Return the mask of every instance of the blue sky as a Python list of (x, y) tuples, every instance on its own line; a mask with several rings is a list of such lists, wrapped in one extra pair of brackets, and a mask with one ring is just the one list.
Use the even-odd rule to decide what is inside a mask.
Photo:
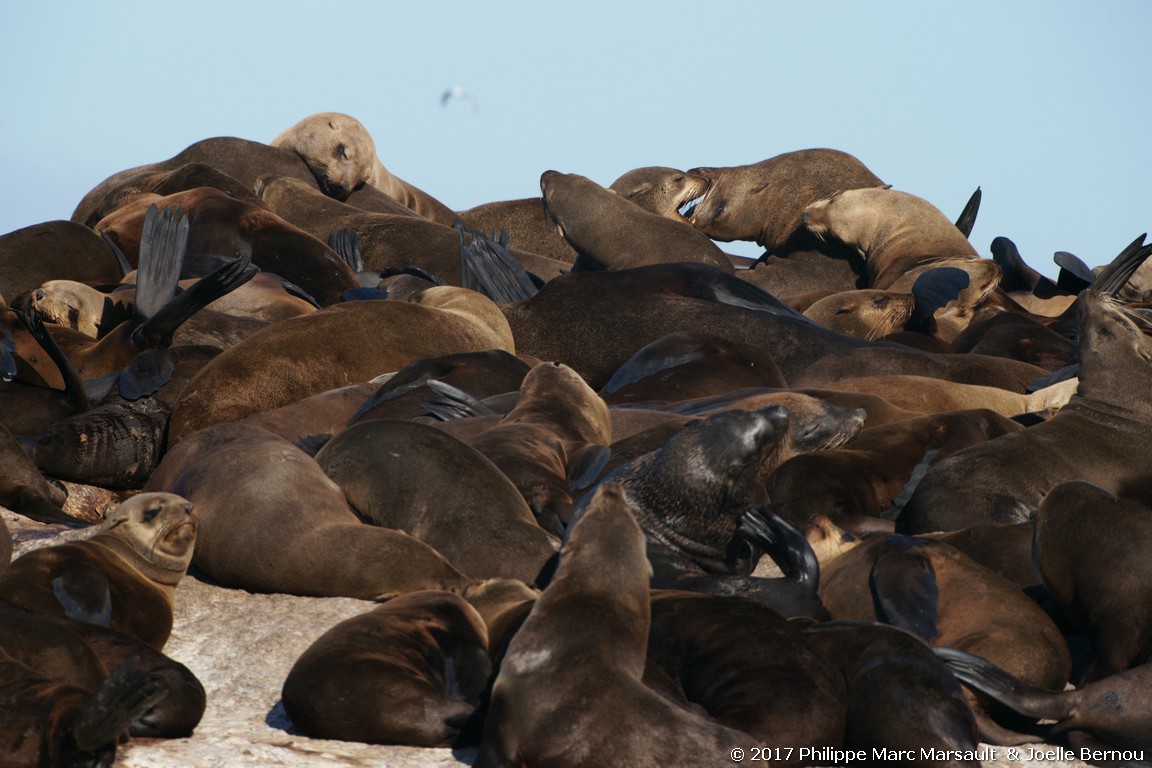
[[(307, 114), (330, 110), (352, 113), (373, 132), (383, 164), (457, 210), (496, 200), (538, 195), (541, 171), (579, 172), (606, 186), (627, 170), (652, 164), (679, 167), (741, 165), (800, 148), (831, 147), (853, 153), (892, 186), (922, 196), (954, 218), (977, 185), (985, 199), (971, 240), (983, 255), (998, 234), (1013, 238), (1030, 264), (1052, 275), (1052, 252), (1070, 250), (1091, 265), (1104, 264), (1135, 236), (1152, 228), (1152, 65), (1146, 53), (1152, 6), (1147, 0), (1096, 2), (977, 0), (961, 3), (889, 2), (582, 2), (578, 4), (486, 2), (199, 2), (14, 2), (6, 4), (0, 38), (0, 158), (6, 173), (0, 192), (0, 233), (50, 219), (68, 218), (82, 195), (106, 177), (123, 169), (168, 158), (198, 139), (227, 134), (265, 142)], [(445, 88), (466, 87), (480, 105), (439, 101)]]

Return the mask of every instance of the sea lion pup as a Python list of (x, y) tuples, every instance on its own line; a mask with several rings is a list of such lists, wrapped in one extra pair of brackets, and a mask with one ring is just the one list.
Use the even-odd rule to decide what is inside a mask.
[(1152, 536), (1152, 511), (1145, 505), (1126, 500), (1081, 480), (1057, 485), (1043, 499), (1034, 517), (1033, 556), (1046, 587), (1076, 628), (1088, 632), (1092, 638), (1092, 660), (1084, 673), (1083, 682), (1092, 682), (1147, 662), (1152, 649), (1152, 571), (1142, 551)]
[(558, 768), (626, 763), (637, 766), (696, 765), (718, 766), (730, 764), (733, 747), (753, 747), (754, 737), (716, 724), (685, 711), (642, 684), (650, 622), (649, 568), (645, 554), (645, 536), (636, 522), (619, 485), (605, 482), (595, 490), (583, 515), (572, 528), (563, 549), (555, 579), (534, 604), (530, 614), (512, 640), (492, 690), (492, 698), (476, 767), (549, 765)]
[(794, 526), (802, 528), (813, 515), (825, 515), (838, 526), (857, 534), (875, 530), (892, 530), (893, 522), (883, 517), (891, 512), (915, 472), (970, 445), (1023, 429), (1021, 425), (990, 410), (978, 409), (925, 415), (899, 422), (867, 427), (839, 447), (800, 454), (786, 460), (767, 476), (764, 486), (778, 513)]
[(785, 387), (787, 383), (769, 353), (759, 347), (712, 334), (685, 331), (670, 334), (643, 347), (618, 369), (601, 390), (601, 396), (610, 404), (684, 400), (712, 395), (747, 387)]
[(886, 289), (915, 267), (943, 260), (980, 259), (979, 255), (967, 239), (946, 216), (928, 201), (905, 192), (889, 189), (849, 189), (809, 205), (802, 214), (804, 225), (819, 238), (831, 237), (855, 248), (865, 259), (871, 288)]
[[(911, 633), (889, 625), (860, 622), (828, 622), (804, 628), (810, 647), (838, 666), (847, 681), (847, 723), (843, 746), (849, 749), (900, 751), (902, 764), (979, 766), (978, 760), (925, 760), (920, 751), (975, 752), (979, 745), (978, 730), (960, 685), (925, 642)], [(911, 750), (910, 760), (904, 750)]]
[(497, 349), (516, 351), (508, 324), (498, 307), (486, 297), (463, 288), (439, 285), (422, 292), (413, 302), (387, 301), (358, 301), (330, 307), (268, 326), (213, 359), (188, 385), (174, 405), (169, 435), (171, 445), (195, 430), (218, 422), (239, 420), (258, 411), (269, 410), (345, 384), (368, 381), (382, 373), (398, 370), (418, 359), (461, 352)]
[(312, 643), (292, 666), (281, 689), (285, 712), (299, 731), (312, 738), (431, 747), (451, 747), (469, 718), (473, 716), (492, 667), (487, 652), (487, 632), (479, 613), (459, 596), (448, 592), (426, 591), (396, 597), (383, 605), (335, 625)]
[(512, 577), (531, 582), (546, 560), (558, 550), (558, 540), (540, 528), (518, 490), (495, 465), (475, 449), (433, 427), (417, 423), (378, 419), (351, 426), (339, 433), (316, 454), (316, 463), (341, 489), (350, 506), (366, 522), (385, 528), (403, 531), (427, 543), (462, 572), (474, 578)]
[(349, 115), (333, 112), (323, 112), (306, 117), (280, 134), (269, 142), (271, 146), (291, 151), (302, 159), (325, 194), (340, 200), (346, 199), (351, 191), (365, 184), (375, 187), (425, 218), (450, 226), (457, 217), (453, 211), (427, 193), (391, 174), (378, 158), (375, 142), (363, 124)]
[(1152, 475), (1141, 458), (1150, 447), (1149, 428), (1152, 414), (1146, 402), (1132, 395), (1152, 385), (1152, 341), (1118, 303), (1088, 289), (1078, 299), (1083, 317), (1079, 343), (1080, 373), (1077, 390), (1052, 418), (1020, 432), (965, 449), (928, 470), (897, 517), (897, 531), (908, 533), (958, 529), (981, 523), (1014, 523), (1030, 519), (1046, 493), (1063, 482), (1080, 479), (1132, 499), (1152, 499)]
[(404, 533), (362, 524), (342, 493), (310, 456), (278, 436), (251, 425), (230, 423), (213, 426), (192, 434), (168, 452), (148, 482), (148, 490), (175, 490), (196, 503), (201, 522), (195, 557), (196, 566), (223, 585), (263, 592), (281, 592), (306, 596), (343, 596), (372, 600), (424, 589), (458, 589), (469, 581), (440, 554), (421, 541)]
[[(834, 620), (883, 621), (911, 631), (934, 646), (949, 645), (983, 655), (1035, 685), (1051, 688), (1063, 687), (1070, 673), (1070, 655), (1062, 634), (1045, 612), (1006, 578), (982, 566), (943, 542), (911, 537), (875, 534), (841, 544), (842, 554), (831, 553), (820, 562), (820, 597)], [(984, 739), (998, 728), (975, 711)]]
[(22, 228), (0, 236), (0, 295), (9, 299), (36, 288), (46, 281), (56, 279), (69, 279), (87, 283), (104, 284), (119, 282), (123, 272), (112, 249), (88, 228), (68, 221), (51, 221)]
[[(1024, 716), (1056, 722), (1036, 727), (1047, 742), (1051, 736), (1063, 734), (1071, 744), (1083, 747), (1086, 752), (1102, 749), (1125, 750), (1152, 750), (1152, 739), (1147, 725), (1152, 714), (1149, 692), (1152, 688), (1152, 665), (1144, 664), (1106, 677), (1073, 690), (1044, 689), (1008, 673), (992, 662), (975, 654), (949, 647), (937, 647), (935, 652), (963, 682)], [(1130, 761), (1146, 764), (1142, 759), (1131, 754), (1110, 753), (1089, 756), (1089, 762)], [(1037, 740), (1036, 735), (1020, 735), (1020, 739), (998, 743), (1031, 743)]]
[(642, 167), (627, 172), (615, 180), (608, 188), (646, 211), (679, 221), (684, 219), (680, 212), (701, 198), (709, 187), (709, 179), (699, 174), (666, 167)]
[(695, 262), (708, 264), (729, 273), (734, 271), (730, 259), (706, 236), (682, 222), (649, 212), (582, 176), (549, 170), (541, 175), (540, 184), (547, 212), (579, 255), (572, 270), (614, 270), (660, 263)]
[(516, 406), (497, 424), (467, 442), (494, 463), (514, 484), (544, 529), (560, 534), (571, 516), (574, 490), (584, 490), (595, 481), (610, 453), (611, 421), (607, 404), (569, 367), (555, 361), (534, 366), (524, 378)]
[(105, 521), (91, 538), (30, 551), (14, 560), (0, 575), (0, 598), (33, 611), (87, 621), (115, 629), (161, 650), (172, 630), (174, 590), (191, 562), (199, 521), (189, 500), (171, 493), (149, 493), (136, 495), (108, 512)]
[(844, 739), (846, 691), (842, 675), (824, 655), (810, 647), (800, 629), (765, 606), (745, 598), (705, 595), (689, 592), (653, 590), (651, 601), (651, 626), (648, 642), (648, 660), (663, 669), (683, 690), (688, 700), (702, 706), (717, 722), (750, 734), (759, 742), (794, 746), (796, 756), (801, 747), (841, 747)]
[(784, 253), (818, 247), (819, 243), (803, 230), (802, 213), (807, 206), (843, 190), (868, 187), (881, 187), (885, 184), (852, 155), (833, 149), (806, 149), (781, 154), (760, 162), (736, 167), (697, 167), (688, 172), (708, 178), (710, 185), (702, 201), (684, 213), (689, 222), (711, 238), (719, 241), (754, 240), (770, 253)]

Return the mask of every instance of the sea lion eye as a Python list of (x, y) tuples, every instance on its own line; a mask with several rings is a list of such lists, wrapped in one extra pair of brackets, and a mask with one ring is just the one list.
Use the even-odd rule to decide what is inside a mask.
[(336, 153), (339, 158), (343, 159), (347, 159), (346, 146), (342, 143), (337, 146)]
[(142, 520), (145, 522), (151, 522), (160, 512), (163, 507), (157, 506), (145, 510), (142, 516)]

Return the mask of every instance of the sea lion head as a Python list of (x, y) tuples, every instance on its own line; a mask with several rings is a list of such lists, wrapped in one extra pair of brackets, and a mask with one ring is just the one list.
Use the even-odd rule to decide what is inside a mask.
[(611, 443), (611, 419), (607, 404), (584, 380), (573, 368), (559, 362), (546, 362), (535, 366), (526, 374), (520, 389), (520, 397), (516, 406), (506, 417), (506, 422), (562, 422), (570, 438), (605, 444)]
[(911, 317), (917, 301), (912, 294), (873, 289), (861, 289), (836, 293), (818, 300), (804, 310), (804, 315), (831, 330), (868, 340), (876, 340), (902, 330)]
[(315, 177), (321, 189), (325, 194), (342, 201), (372, 178), (377, 162), (376, 148), (373, 139), (363, 124), (349, 115), (333, 112), (323, 112), (306, 117), (273, 139), (271, 145), (292, 151), (299, 155)]
[(133, 563), (155, 580), (169, 583), (182, 577), (191, 563), (198, 524), (191, 501), (175, 494), (160, 492), (149, 492), (133, 496), (108, 512), (103, 527), (97, 537), (108, 543), (118, 543), (117, 550), (134, 558)]
[(641, 591), (646, 594), (652, 569), (647, 557), (646, 539), (627, 501), (623, 487), (618, 483), (606, 480), (594, 490), (580, 517), (568, 531), (561, 551), (556, 582), (567, 576), (579, 578), (582, 591), (598, 591), (614, 593), (623, 590), (627, 592)]
[(689, 210), (702, 198), (709, 186), (709, 180), (702, 175), (665, 167), (643, 167), (626, 172), (608, 187), (621, 196), (648, 211), (671, 219), (684, 220), (680, 210)]
[[(1114, 380), (1119, 381), (1118, 373), (1122, 372), (1124, 381), (1131, 387), (1134, 377), (1145, 378), (1152, 372), (1152, 338), (1145, 334), (1152, 333), (1152, 322), (1144, 315), (1126, 308), (1123, 303), (1096, 290), (1088, 289), (1081, 293), (1077, 301), (1079, 305), (1080, 335), (1078, 347), (1080, 359), (1080, 393), (1085, 394), (1089, 388), (1097, 390), (1096, 382), (1103, 384), (1103, 389), (1116, 389)], [(1124, 397), (1132, 397), (1136, 390), (1129, 390)]]

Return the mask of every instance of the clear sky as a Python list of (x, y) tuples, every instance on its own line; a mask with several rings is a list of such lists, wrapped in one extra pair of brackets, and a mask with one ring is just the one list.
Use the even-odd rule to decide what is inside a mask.
[[(539, 195), (538, 175), (548, 169), (580, 173), (606, 186), (632, 167), (742, 165), (800, 148), (830, 147), (853, 153), (893, 187), (925, 197), (953, 219), (977, 185), (985, 195), (972, 240), (984, 256), (996, 235), (1011, 237), (1032, 266), (1053, 275), (1052, 252), (1070, 250), (1092, 266), (1107, 262), (1135, 236), (1152, 228), (1152, 64), (1148, 50), (1152, 5), (1148, 0), (907, 2), (722, 2), (587, 0), (580, 2), (219, 2), (15, 2), (5, 3), (0, 38), (0, 233), (54, 218), (67, 219), (85, 192), (116, 171), (169, 158), (196, 140), (226, 134), (265, 142), (307, 114), (332, 110), (354, 115), (372, 131), (385, 166), (458, 210), (489, 201)], [(450, 86), (463, 86), (479, 105), (440, 99)]]

